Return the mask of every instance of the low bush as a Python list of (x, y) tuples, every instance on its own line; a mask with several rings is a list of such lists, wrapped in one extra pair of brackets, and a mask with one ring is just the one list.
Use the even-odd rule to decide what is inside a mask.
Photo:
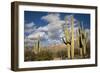
[(40, 52), (36, 54), (35, 59), (35, 60), (39, 61), (46, 60), (53, 60), (52, 52), (51, 52), (47, 50), (42, 50), (44, 51), (40, 51)]

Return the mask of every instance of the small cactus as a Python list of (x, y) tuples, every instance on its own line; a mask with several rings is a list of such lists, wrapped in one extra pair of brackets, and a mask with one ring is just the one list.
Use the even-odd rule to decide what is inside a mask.
[(40, 52), (40, 40), (38, 39), (36, 40), (34, 40), (33, 50), (31, 50), (37, 53)]

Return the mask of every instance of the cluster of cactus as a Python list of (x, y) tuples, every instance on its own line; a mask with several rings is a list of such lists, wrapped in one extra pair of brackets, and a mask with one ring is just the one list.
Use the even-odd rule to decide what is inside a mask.
[[(68, 19), (66, 15), (65, 19), (66, 23), (66, 26), (65, 30), (63, 26), (63, 29), (65, 37), (65, 40), (63, 37), (62, 39), (64, 43), (67, 47), (67, 54), (69, 59), (72, 58), (74, 58), (74, 18), (75, 17), (71, 16), (71, 30), (72, 31), (68, 30), (67, 23), (67, 19)], [(71, 32), (71, 37), (70, 35)]]
[[(73, 14), (70, 19), (71, 19), (71, 30), (68, 30), (67, 21), (68, 19), (66, 15), (65, 19), (66, 23), (66, 28), (63, 27), (63, 29), (65, 37), (61, 39), (63, 40), (63, 42), (67, 47), (67, 54), (69, 59), (72, 58), (74, 58), (74, 19)], [(87, 34), (83, 26), (83, 25), (82, 21), (81, 23), (79, 21), (78, 26), (78, 32), (77, 30), (78, 37), (76, 38), (77, 40), (78, 47), (80, 51), (80, 56), (83, 57), (84, 55), (84, 58), (86, 54), (86, 50), (87, 38)], [(82, 26), (81, 28), (80, 23)], [(71, 32), (71, 37), (70, 35)]]
[[(79, 21), (78, 26), (79, 24), (78, 29), (78, 44), (80, 52), (81, 57), (85, 57), (86, 53), (86, 47), (87, 41), (88, 43), (87, 36), (88, 36), (83, 26), (83, 25), (82, 21), (81, 23)], [(80, 23), (82, 26), (81, 28)]]

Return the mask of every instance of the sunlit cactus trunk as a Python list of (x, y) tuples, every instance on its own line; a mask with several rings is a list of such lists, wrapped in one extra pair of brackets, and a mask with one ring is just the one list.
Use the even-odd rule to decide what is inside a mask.
[[(84, 58), (86, 55), (86, 49), (87, 39), (87, 35), (85, 30), (82, 25), (82, 33), (83, 37), (82, 38), (83, 50)], [(83, 23), (82, 24), (83, 26)]]
[(32, 51), (36, 52), (34, 53), (39, 53), (40, 51), (40, 40), (38, 39), (33, 41), (35, 42), (34, 43)]
[[(80, 34), (78, 29), (77, 31), (77, 38), (76, 36), (77, 40), (76, 39), (77, 43), (77, 48), (80, 49), (79, 47), (80, 45), (80, 41), (79, 40)], [(79, 23), (78, 22), (78, 24), (79, 24)], [(78, 28), (79, 30), (79, 27)]]
[[(80, 22), (79, 24), (79, 28), (78, 26), (79, 30), (78, 33), (79, 31), (79, 43), (80, 41), (79, 45), (81, 58), (83, 58), (86, 54), (86, 49), (87, 39), (87, 35), (84, 28), (83, 27), (83, 23), (81, 21), (82, 29), (80, 26)], [(81, 45), (81, 46), (80, 47), (80, 45)]]
[(67, 55), (69, 59), (71, 58), (71, 54), (70, 50), (71, 52), (71, 47), (70, 42), (71, 44), (70, 40), (70, 36), (69, 32), (71, 31), (68, 31), (67, 22), (67, 15), (65, 18), (66, 23), (66, 27), (65, 30), (63, 26), (63, 29), (65, 37), (65, 38), (66, 39), (62, 38), (64, 44), (66, 45), (67, 49)]
[(34, 40), (33, 48), (32, 52), (37, 53), (37, 40)]
[(78, 49), (80, 50), (80, 55), (82, 59), (83, 57), (83, 51), (82, 50), (83, 48)]
[(81, 24), (79, 20), (78, 25), (78, 34), (79, 46), (79, 52), (82, 59), (83, 57), (83, 42), (82, 35), (82, 31), (83, 27), (81, 28), (80, 24)]
[[(76, 38), (78, 39), (76, 39), (78, 52), (78, 55), (82, 55), (82, 50), (79, 49), (81, 49), (80, 46), (80, 39), (79, 41), (80, 35), (79, 31), (78, 29), (77, 32), (77, 37)], [(79, 27), (77, 28), (79, 29)], [(79, 23), (78, 22), (78, 24), (79, 24)]]
[[(67, 31), (69, 30), (67, 28), (69, 27), (66, 27), (65, 31), (64, 29), (65, 39), (66, 40), (65, 42), (63, 38), (63, 40), (66, 45), (67, 45), (68, 57), (69, 58), (74, 58), (74, 18), (72, 14), (71, 19), (71, 31)], [(71, 36), (70, 36), (69, 32), (71, 32)], [(71, 37), (71, 41), (70, 42), (70, 37)], [(65, 20), (67, 21), (68, 20), (67, 19)], [(66, 23), (67, 26), (67, 23), (67, 22)], [(68, 18), (66, 17), (65, 17), (66, 18)]]
[(38, 54), (40, 51), (40, 41), (38, 40), (37, 39), (35, 45), (36, 43), (36, 47), (35, 47)]
[(83, 55), (82, 48), (83, 50), (82, 43), (82, 32), (81, 34), (82, 30), (80, 26), (80, 21), (78, 21), (78, 33), (77, 31), (78, 35), (78, 43), (79, 53), (82, 59)]
[(40, 40), (37, 40), (37, 47), (39, 53), (40, 51)]
[(85, 56), (86, 54), (86, 50), (87, 38), (86, 40), (87, 36), (85, 31), (83, 31), (84, 38), (83, 39), (83, 51)]
[(80, 47), (80, 54), (82, 59), (84, 56), (84, 47), (83, 43), (84, 43), (82, 35), (84, 35), (82, 33), (82, 29), (81, 32), (81, 39), (82, 47)]
[(74, 18), (75, 17), (71, 16), (71, 53), (73, 59), (74, 57)]
[(84, 50), (84, 55), (86, 55), (86, 44), (84, 42), (84, 49), (83, 52)]
[[(68, 43), (66, 42), (67, 41), (67, 39), (64, 40), (64, 38), (62, 38), (63, 39), (63, 41), (67, 48), (67, 55), (69, 60), (71, 58), (71, 53), (70, 52), (71, 51), (71, 45)], [(65, 41), (66, 40), (66, 41)]]
[(70, 44), (67, 44), (67, 48), (68, 58), (70, 59), (71, 58), (70, 51), (71, 51)]

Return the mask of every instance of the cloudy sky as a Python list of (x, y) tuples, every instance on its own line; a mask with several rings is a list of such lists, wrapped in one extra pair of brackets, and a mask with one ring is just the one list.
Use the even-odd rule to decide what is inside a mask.
[[(73, 13), (75, 14), (71, 13), (64, 13), (58, 12), (60, 13), (43, 12), (29, 11), (25, 11), (24, 14), (24, 42), (28, 44), (26, 45), (31, 45), (29, 46), (33, 45), (34, 41), (32, 40), (40, 39), (41, 44), (44, 46), (52, 44), (60, 44), (62, 43), (62, 39), (60, 38), (64, 37), (64, 32), (63, 34), (62, 26), (65, 25), (65, 16), (67, 16), (69, 18), (67, 22), (67, 25), (69, 25), (69, 30), (70, 28), (70, 16), (73, 15), (74, 17), (74, 25), (75, 29), (74, 30), (76, 31), (78, 27), (77, 25), (77, 21), (81, 21), (83, 22), (83, 26), (86, 30), (88, 33), (90, 29), (90, 15), (88, 14), (81, 14)], [(74, 33), (76, 34), (75, 31)]]

